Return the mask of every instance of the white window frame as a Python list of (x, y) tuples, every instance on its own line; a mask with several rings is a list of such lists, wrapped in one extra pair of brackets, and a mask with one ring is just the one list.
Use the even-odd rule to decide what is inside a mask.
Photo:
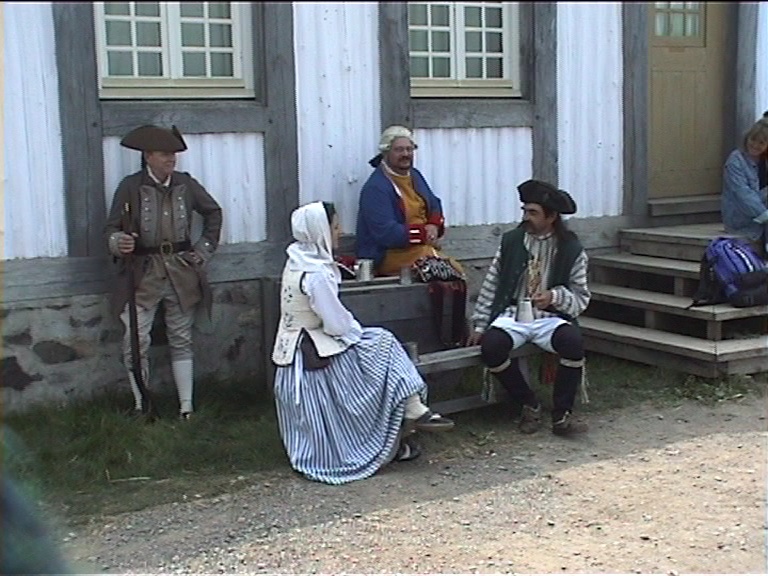
[(251, 2), (231, 2), (233, 58), (233, 78), (181, 78), (182, 53), (181, 49), (180, 2), (159, 2), (160, 7), (163, 77), (108, 76), (104, 2), (94, 2), (94, 21), (96, 40), (99, 88), (99, 94), (101, 99), (137, 99), (156, 98), (160, 99), (205, 98), (251, 98), (255, 95), (253, 66), (252, 15)]
[[(434, 4), (447, 5), (451, 13), (449, 19), (451, 39), (450, 65), (451, 69), (451, 78), (440, 79), (411, 77), (411, 97), (518, 97), (522, 96), (520, 74), (520, 15), (519, 2), (419, 2), (410, 4)], [(465, 43), (464, 8), (468, 6), (484, 7), (493, 4), (502, 7), (502, 32), (503, 68), (506, 73), (504, 79), (466, 79), (465, 74)], [(409, 56), (430, 56), (428, 52), (413, 51), (409, 50)], [(411, 28), (409, 23), (409, 36)]]

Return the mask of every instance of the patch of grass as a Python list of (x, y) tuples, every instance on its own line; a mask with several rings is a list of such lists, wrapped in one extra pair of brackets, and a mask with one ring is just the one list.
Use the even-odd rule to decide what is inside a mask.
[[(40, 408), (5, 417), (4, 469), (20, 481), (37, 500), (47, 502), (74, 523), (97, 514), (111, 514), (165, 503), (221, 494), (241, 486), (256, 471), (291, 470), (279, 435), (273, 399), (258, 381), (235, 381), (227, 382), (200, 382), (196, 387), (196, 411), (190, 423), (176, 418), (177, 399), (170, 395), (156, 398), (162, 418), (150, 424), (132, 420), (124, 414), (133, 403), (129, 392), (113, 393), (60, 408)], [(587, 363), (590, 404), (577, 403), (578, 410), (589, 413), (630, 406), (644, 401), (662, 404), (690, 399), (709, 404), (751, 394), (762, 394), (766, 390), (768, 374), (709, 380), (590, 353)], [(466, 454), (465, 446), (493, 446), (497, 429), (508, 426), (510, 411), (508, 404), (498, 404), (454, 415), (458, 425), (453, 432), (430, 440), (430, 451)], [(482, 385), (482, 371), (479, 367), (467, 370), (449, 386), (431, 397), (430, 401), (479, 393)], [(546, 407), (551, 400), (551, 388), (535, 380), (534, 386)], [(538, 374), (538, 359), (531, 359), (531, 374)]]
[(23, 414), (6, 416), (5, 468), (35, 495), (43, 494), (68, 514), (87, 515), (98, 512), (118, 512), (185, 498), (201, 492), (208, 495), (227, 488), (232, 478), (288, 464), (278, 432), (273, 400), (267, 393), (258, 391), (254, 382), (228, 382), (198, 386), (197, 410), (189, 423), (176, 417), (177, 401), (174, 396), (158, 396), (157, 403), (161, 418), (149, 423), (133, 420), (126, 415), (126, 408), (132, 406), (132, 397), (121, 394), (108, 394), (61, 408), (37, 408)]

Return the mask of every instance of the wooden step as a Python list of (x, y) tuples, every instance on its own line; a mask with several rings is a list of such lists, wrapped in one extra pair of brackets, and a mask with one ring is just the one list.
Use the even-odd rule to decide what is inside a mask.
[(589, 260), (590, 267), (600, 266), (609, 268), (641, 272), (676, 277), (683, 277), (698, 280), (699, 276), (699, 263), (690, 261), (659, 257), (637, 255), (625, 252), (620, 253), (592, 256)]
[(590, 283), (590, 288), (593, 300), (606, 302), (677, 315), (709, 321), (716, 321), (720, 322), (734, 319), (747, 318), (768, 314), (768, 305), (745, 308), (739, 308), (726, 304), (711, 305), (688, 308), (691, 303), (690, 298), (638, 289), (595, 283)]
[(764, 335), (732, 340), (714, 341), (675, 334), (653, 329), (626, 325), (616, 322), (581, 316), (579, 322), (585, 337), (586, 350), (654, 366), (664, 367), (704, 377), (714, 377), (724, 374), (751, 374), (768, 371), (768, 336)]
[(665, 226), (650, 228), (625, 229), (620, 232), (620, 242), (622, 249), (634, 254), (699, 262), (706, 247), (711, 240), (718, 236), (729, 236), (725, 231), (722, 223), (718, 223), (672, 226)]
[(667, 198), (651, 199), (648, 201), (649, 209), (650, 216), (668, 216), (684, 214), (713, 213), (719, 213), (721, 209), (721, 197), (718, 193), (714, 195), (701, 195)]

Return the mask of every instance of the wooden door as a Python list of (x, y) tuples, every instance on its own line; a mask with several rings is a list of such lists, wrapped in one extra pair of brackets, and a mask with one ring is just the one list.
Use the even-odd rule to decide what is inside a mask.
[(726, 3), (710, 2), (658, 2), (649, 4), (650, 95), (649, 174), (649, 198), (720, 194), (722, 166), (724, 160), (723, 137), (726, 103), (726, 46), (729, 11)]

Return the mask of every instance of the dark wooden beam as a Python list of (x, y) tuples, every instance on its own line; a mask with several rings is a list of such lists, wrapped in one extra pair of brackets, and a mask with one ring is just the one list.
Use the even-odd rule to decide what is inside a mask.
[(738, 2), (737, 29), (735, 36), (736, 63), (735, 70), (733, 99), (735, 104), (735, 119), (734, 123), (735, 131), (730, 140), (730, 145), (725, 148), (727, 152), (741, 144), (744, 135), (764, 111), (755, 109), (756, 65), (758, 13), (759, 7), (757, 2)]
[(293, 34), (293, 7), (291, 3), (267, 3), (264, 7), (264, 32), (266, 51), (265, 73), (267, 114), (267, 125), (265, 133), (265, 167), (266, 189), (267, 239), (274, 243), (291, 237), (290, 214), (299, 204), (298, 154), (296, 108), (296, 97)]
[(55, 34), (61, 132), (68, 253), (72, 257), (93, 256), (107, 254), (102, 232), (106, 217), (106, 209), (104, 192), (101, 111), (98, 94), (97, 68), (93, 8), (92, 3), (77, 3), (55, 2), (51, 4)]
[(623, 149), (624, 183), (623, 212), (631, 217), (634, 225), (641, 226), (647, 224), (648, 216), (649, 179), (648, 173), (649, 119), (649, 49), (648, 8), (645, 3), (622, 3), (623, 66), (624, 72), (623, 95), (623, 121), (624, 143)]
[(557, 8), (555, 2), (538, 2), (533, 5), (533, 84), (532, 88), (533, 108), (533, 177), (547, 181), (557, 185), (558, 179), (557, 102)]
[(379, 7), (379, 55), (380, 77), (380, 115), (382, 128), (395, 124), (413, 127), (413, 117), (410, 93), (410, 67), (407, 2), (380, 2)]

